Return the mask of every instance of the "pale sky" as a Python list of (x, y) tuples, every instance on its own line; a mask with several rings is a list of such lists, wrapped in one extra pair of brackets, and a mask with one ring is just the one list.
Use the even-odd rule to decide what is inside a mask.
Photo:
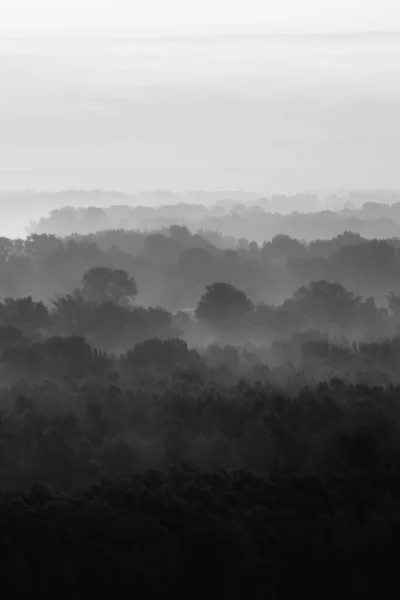
[(3, 36), (6, 31), (11, 34), (41, 29), (49, 31), (57, 29), (87, 29), (94, 33), (107, 29), (128, 29), (135, 33), (149, 34), (238, 33), (331, 33), (394, 30), (400, 30), (400, 0), (0, 0), (0, 31)]
[[(0, 190), (29, 188), (39, 190), (84, 189), (111, 189), (131, 193), (144, 189), (190, 190), (195, 189), (222, 190), (237, 189), (267, 193), (328, 189), (400, 189), (400, 35), (294, 37), (226, 37), (194, 38), (189, 34), (242, 33), (332, 33), (400, 31), (400, 0), (195, 0), (70, 0), (0, 0)], [(189, 36), (185, 39), (104, 39), (102, 35), (118, 32), (144, 36)], [(47, 28), (48, 37), (16, 37)], [(71, 30), (80, 28), (80, 39), (69, 37)], [(100, 39), (86, 39), (87, 33)]]

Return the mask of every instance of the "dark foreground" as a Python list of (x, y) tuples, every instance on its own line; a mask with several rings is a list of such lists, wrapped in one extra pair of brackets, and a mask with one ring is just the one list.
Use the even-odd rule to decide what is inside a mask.
[(326, 479), (310, 475), (295, 478), (277, 475), (268, 479), (252, 471), (223, 471), (207, 474), (187, 464), (179, 470), (172, 467), (167, 474), (153, 471), (122, 484), (105, 479), (85, 490), (69, 495), (53, 492), (47, 487), (35, 486), (25, 493), (2, 493), (0, 511), (2, 583), (5, 597), (26, 598), (36, 594), (41, 598), (189, 598), (209, 596), (223, 598), (291, 598), (303, 593), (308, 598), (398, 598), (400, 583), (397, 573), (400, 555), (400, 477), (379, 475), (379, 481), (361, 473)]

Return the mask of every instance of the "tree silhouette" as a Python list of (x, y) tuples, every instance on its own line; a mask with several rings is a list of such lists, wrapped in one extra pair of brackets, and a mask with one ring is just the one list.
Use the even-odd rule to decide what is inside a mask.
[(138, 292), (136, 283), (132, 277), (130, 277), (126, 271), (121, 269), (112, 269), (105, 267), (94, 267), (85, 272), (83, 279), (83, 285), (82, 292), (84, 299), (91, 302), (100, 303), (109, 301), (117, 304), (126, 298), (136, 296)]
[(251, 301), (249, 300), (244, 292), (227, 283), (214, 283), (206, 287), (206, 292), (202, 297), (196, 309), (196, 316), (198, 319), (215, 323), (222, 323), (227, 321), (240, 319), (252, 310), (253, 306)]
[(31, 296), (20, 298), (5, 298), (4, 303), (0, 304), (0, 319), (3, 326), (15, 327), (23, 331), (32, 330), (37, 330), (46, 326), (48, 322), (49, 315), (46, 306), (41, 302), (35, 302)]

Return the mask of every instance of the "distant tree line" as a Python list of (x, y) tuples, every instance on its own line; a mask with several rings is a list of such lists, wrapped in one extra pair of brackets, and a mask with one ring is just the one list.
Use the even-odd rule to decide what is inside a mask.
[(318, 240), (308, 243), (280, 234), (262, 245), (242, 239), (231, 239), (213, 231), (203, 231), (193, 234), (185, 227), (175, 225), (164, 230), (151, 232), (116, 230), (98, 232), (92, 235), (63, 238), (45, 234), (29, 236), (26, 240), (0, 238), (0, 298), (30, 296), (47, 304), (57, 296), (69, 294), (79, 285), (85, 273), (94, 267), (126, 271), (135, 281), (138, 291), (137, 302), (143, 306), (160, 306), (172, 312), (196, 307), (206, 286), (217, 282), (229, 284), (241, 290), (255, 302), (279, 305), (303, 286), (320, 280), (340, 284), (357, 296), (373, 297), (380, 307), (388, 307), (387, 295), (400, 293), (398, 274), (400, 266), (400, 244), (397, 238), (382, 240), (368, 240), (355, 233), (347, 232), (329, 240)]

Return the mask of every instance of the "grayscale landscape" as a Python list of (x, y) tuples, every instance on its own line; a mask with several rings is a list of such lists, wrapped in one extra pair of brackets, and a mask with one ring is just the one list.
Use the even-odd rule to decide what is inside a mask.
[(187, 2), (150, 0), (146, 4), (84, 0), (15, 0), (7, 3), (0, 26), (0, 543), (5, 598), (158, 598), (293, 599), (392, 599), (399, 595), (400, 515), (400, 9), (393, 1), (313, 0)]

